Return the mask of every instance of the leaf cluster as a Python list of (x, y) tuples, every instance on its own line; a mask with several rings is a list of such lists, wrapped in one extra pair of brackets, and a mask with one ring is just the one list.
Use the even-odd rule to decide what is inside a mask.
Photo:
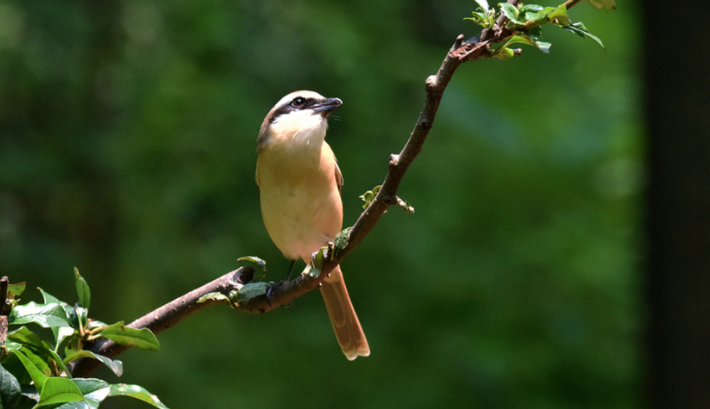
[[(68, 409), (97, 408), (104, 399), (111, 396), (130, 396), (160, 408), (166, 408), (157, 397), (138, 385), (112, 384), (99, 379), (72, 378), (68, 365), (74, 361), (85, 358), (98, 360), (118, 376), (123, 374), (123, 362), (85, 350), (85, 346), (103, 338), (109, 339), (119, 344), (150, 350), (159, 350), (159, 342), (153, 333), (146, 329), (139, 330), (127, 327), (122, 321), (110, 325), (87, 317), (91, 300), (90, 288), (76, 268), (74, 274), (78, 301), (72, 306), (39, 288), (45, 302), (19, 304), (19, 297), (25, 288), (25, 284), (8, 286), (8, 297), (13, 307), (8, 316), (8, 325), (18, 327), (11, 330), (0, 344), (0, 409), (20, 409), (46, 407)], [(52, 340), (46, 340), (30, 328), (29, 323), (51, 330)]]
[[(565, 4), (554, 7), (545, 7), (535, 4), (522, 4), (514, 5), (507, 3), (499, 3), (497, 10), (488, 6), (487, 0), (477, 0), (479, 7), (472, 13), (472, 17), (464, 18), (470, 20), (487, 29), (492, 29), (500, 15), (504, 16), (507, 21), (505, 28), (513, 33), (504, 44), (494, 51), (493, 56), (500, 59), (506, 59), (514, 56), (518, 50), (511, 49), (510, 45), (518, 43), (532, 46), (544, 53), (548, 53), (552, 44), (540, 40), (542, 33), (542, 27), (547, 24), (551, 24), (560, 27), (569, 32), (592, 39), (604, 49), (602, 41), (597, 37), (591, 34), (582, 22), (572, 23), (567, 14), (567, 8)], [(609, 8), (613, 7), (614, 0), (605, 0), (604, 5)]]

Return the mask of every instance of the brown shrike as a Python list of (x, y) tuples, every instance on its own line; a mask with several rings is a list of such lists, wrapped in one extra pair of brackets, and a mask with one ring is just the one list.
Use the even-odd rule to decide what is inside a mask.
[[(342, 176), (332, 149), (324, 140), (328, 126), (327, 117), (343, 103), (339, 98), (326, 98), (312, 91), (297, 91), (283, 97), (270, 111), (262, 124), (257, 143), (258, 156), (256, 174), (256, 181), (259, 187), (263, 221), (272, 240), (287, 258), (293, 260), (301, 259), (308, 263), (312, 254), (334, 239), (342, 227), (343, 212), (341, 196)], [(370, 354), (369, 346), (349, 297), (340, 267), (338, 265), (323, 281), (320, 289), (338, 341), (345, 356), (350, 360)]]

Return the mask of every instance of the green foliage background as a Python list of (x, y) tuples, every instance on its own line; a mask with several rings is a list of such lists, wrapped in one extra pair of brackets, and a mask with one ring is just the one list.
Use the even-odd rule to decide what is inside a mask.
[[(462, 65), (447, 90), (427, 145), (405, 178), (399, 193), (417, 209), (413, 216), (393, 208), (343, 266), (351, 295), (371, 344), (372, 357), (349, 362), (340, 353), (318, 293), (299, 298), (292, 307), (257, 317), (214, 306), (161, 335), (161, 352), (129, 351), (121, 356), (127, 371), (120, 381), (145, 386), (171, 408), (218, 407), (362, 407), (639, 408), (643, 361), (639, 331), (644, 318), (639, 296), (642, 237), (639, 230), (643, 187), (643, 132), (639, 112), (637, 2), (622, 2), (616, 12), (599, 12), (584, 2), (569, 12), (605, 42), (606, 54), (594, 43), (547, 26), (543, 40), (553, 43), (550, 56), (526, 47), (522, 56), (508, 61), (488, 60)], [(281, 279), (288, 265), (268, 238), (261, 221), (254, 176), (256, 135), (264, 115), (280, 97), (295, 89), (310, 89), (344, 100), (328, 135), (345, 177), (346, 224), (352, 224), (361, 210), (359, 195), (384, 180), (388, 155), (401, 149), (422, 106), (424, 78), (434, 73), (457, 35), (475, 36), (479, 27), (464, 20), (477, 5), (472, 1), (172, 1), (0, 1), (0, 274), (44, 289), (69, 302), (74, 295), (72, 269), (76, 265), (93, 289), (92, 315), (104, 321), (131, 320), (238, 266), (237, 257), (254, 254), (268, 260), (270, 279)], [(148, 406), (119, 400), (105, 407)], [(40, 297), (29, 288), (22, 301)]]

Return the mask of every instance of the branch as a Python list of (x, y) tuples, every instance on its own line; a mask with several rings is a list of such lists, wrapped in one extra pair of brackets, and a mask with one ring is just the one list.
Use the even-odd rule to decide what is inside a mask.
[[(217, 302), (210, 300), (200, 303), (196, 301), (206, 294), (218, 292), (228, 297), (231, 291), (238, 290), (253, 278), (254, 270), (250, 267), (243, 267), (226, 274), (184, 295), (132, 322), (127, 326), (135, 329), (148, 328), (155, 334), (171, 327), (195, 312)], [(107, 339), (103, 338), (86, 349), (92, 352), (109, 357), (113, 357), (130, 348)], [(83, 359), (70, 364), (68, 370), (76, 377), (84, 377), (101, 364), (98, 360)]]
[[(491, 44), (504, 42), (515, 34), (506, 27), (507, 19), (502, 14), (492, 28), (483, 30), (479, 36), (463, 41), (464, 35), (459, 35), (444, 59), (437, 73), (427, 78), (425, 82), (426, 95), (423, 107), (408, 140), (400, 153), (390, 155), (388, 173), (378, 193), (346, 235), (347, 243), (343, 246), (336, 246), (331, 243), (322, 253), (323, 259), (318, 272), (309, 266), (295, 279), (272, 284), (262, 294), (236, 302), (234, 307), (250, 313), (265, 313), (290, 302), (294, 299), (318, 287), (325, 277), (351, 253), (371, 231), (389, 206), (401, 204), (401, 200), (397, 195), (398, 188), (407, 170), (421, 150), (435, 119), (444, 92), (457, 68), (465, 62), (492, 57)], [(239, 290), (253, 278), (253, 268), (239, 268), (163, 306), (128, 325), (133, 328), (148, 328), (157, 333), (172, 326), (192, 313), (216, 302), (212, 300), (197, 304), (198, 299), (206, 294), (218, 292), (230, 298), (232, 291)], [(105, 340), (92, 346), (89, 350), (112, 358), (128, 348), (111, 341)], [(97, 361), (84, 359), (69, 369), (74, 376), (82, 376), (89, 373), (98, 365)], [(569, 0), (566, 4), (568, 10), (582, 0)], [(515, 6), (519, 0), (507, 0)]]

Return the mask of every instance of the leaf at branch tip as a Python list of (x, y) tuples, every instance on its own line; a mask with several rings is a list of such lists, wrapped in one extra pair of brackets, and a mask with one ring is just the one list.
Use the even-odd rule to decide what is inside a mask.
[(382, 185), (378, 185), (371, 190), (366, 191), (364, 194), (359, 196), (365, 203), (363, 206), (363, 209), (366, 209), (371, 203), (374, 199), (377, 194), (382, 187)]
[(498, 3), (502, 13), (513, 23), (517, 25), (524, 25), (524, 22), (519, 20), (519, 11), (516, 7), (511, 4), (507, 3)]
[(20, 296), (24, 291), (26, 287), (26, 282), (21, 282), (19, 283), (13, 284), (9, 284), (8, 287), (8, 299), (13, 299), (16, 297)]
[(74, 270), (75, 276), (75, 284), (78, 297), (78, 301), (80, 305), (86, 309), (90, 308), (90, 297), (91, 299), (90, 290), (88, 284), (84, 278), (80, 275), (79, 271), (75, 266)]
[(604, 10), (606, 11), (611, 10), (615, 10), (616, 8), (616, 4), (615, 0), (589, 0), (592, 6), (598, 9)]
[(515, 54), (513, 50), (505, 46), (498, 48), (494, 54), (492, 54), (492, 57), (503, 60), (507, 59), (512, 58)]
[(254, 263), (258, 265), (262, 268), (263, 272), (266, 272), (266, 261), (258, 257), (254, 256), (244, 256), (237, 259), (239, 261), (248, 261)]
[(561, 26), (565, 26), (570, 24), (570, 20), (567, 14), (566, 6), (563, 4), (558, 7), (550, 12), (547, 16), (548, 19), (551, 23), (556, 24)]
[(160, 346), (159, 342), (153, 333), (148, 328), (137, 329), (131, 328), (124, 325), (122, 321), (107, 327), (100, 331), (98, 334), (112, 340), (120, 345), (129, 346), (133, 346), (147, 350), (159, 350)]
[(487, 1), (488, 0), (475, 0), (478, 5), (486, 12), (490, 10), (490, 7)]
[(566, 30), (576, 34), (583, 37), (587, 37), (593, 40), (598, 44), (605, 50), (604, 46), (601, 40), (597, 37), (591, 34), (584, 24), (582, 22), (579, 22), (561, 27)]

